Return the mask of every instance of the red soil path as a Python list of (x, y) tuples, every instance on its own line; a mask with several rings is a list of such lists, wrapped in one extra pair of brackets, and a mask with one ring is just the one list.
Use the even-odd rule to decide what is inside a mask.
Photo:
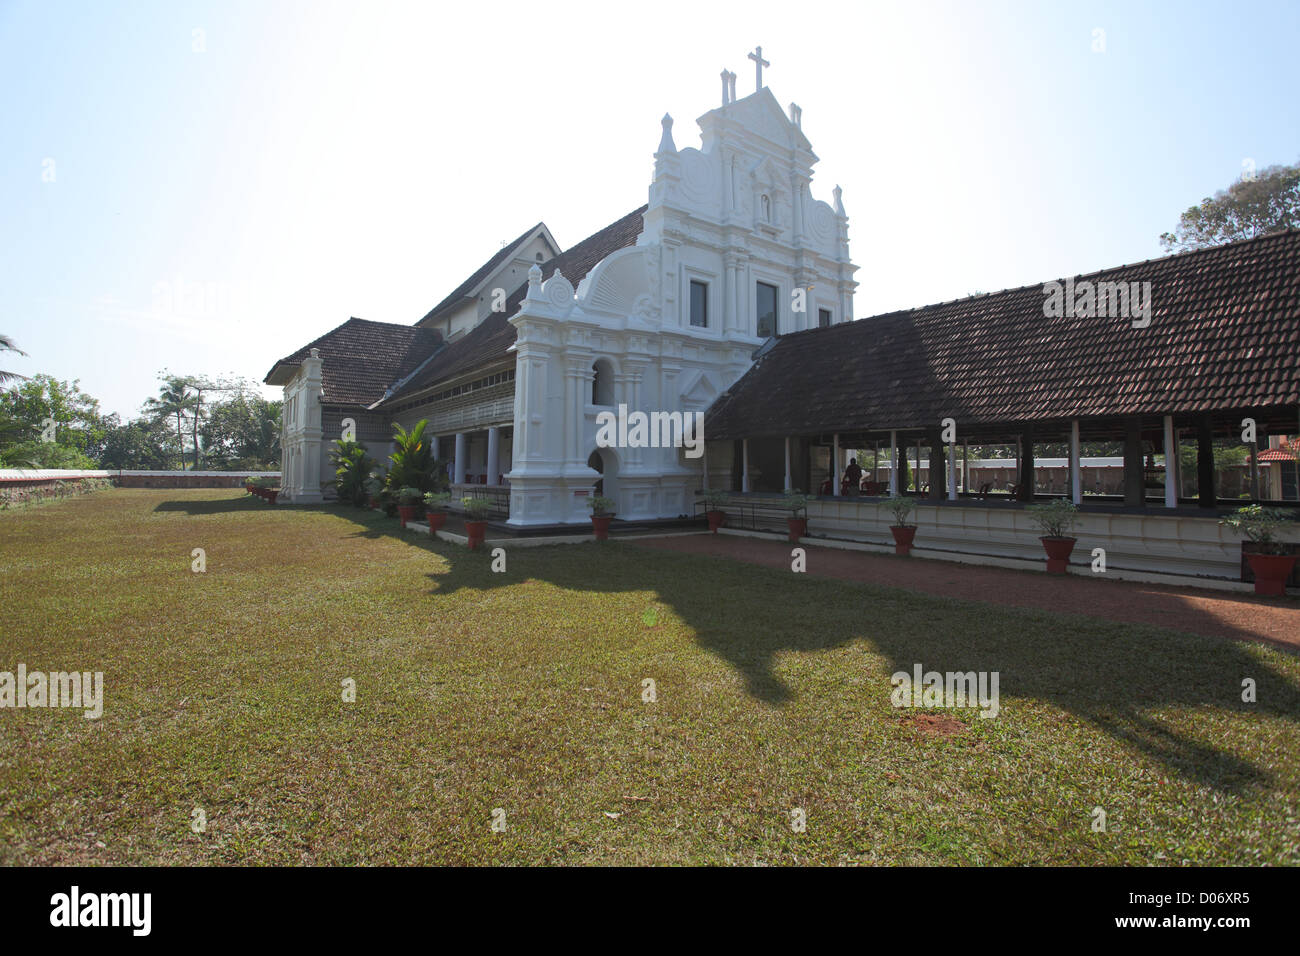
[[(1110, 580), (1076, 574), (1061, 576), (987, 566), (802, 545), (807, 550), (807, 573), (837, 579), (888, 586), (965, 600), (1033, 608), (1122, 622), (1147, 624), (1185, 632), (1268, 643), (1300, 651), (1300, 602), (1290, 596), (1280, 599), (1261, 599), (1248, 594)], [(629, 541), (636, 546), (720, 557), (771, 567), (790, 568), (792, 545), (785, 542), (738, 536), (701, 534)]]

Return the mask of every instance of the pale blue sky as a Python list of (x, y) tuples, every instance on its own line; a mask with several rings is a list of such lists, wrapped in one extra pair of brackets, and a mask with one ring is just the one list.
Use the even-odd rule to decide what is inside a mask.
[[(759, 43), (772, 63), (764, 79), (783, 105), (795, 100), (819, 157), (813, 193), (824, 200), (841, 183), (859, 280), (858, 317), (1163, 255), (1157, 240), (1183, 209), (1240, 176), (1245, 159), (1262, 166), (1300, 161), (1300, 3), (664, 3), (558, 3), (20, 2), (0, 2), (0, 277), (7, 305), (0, 325), (31, 357), (4, 359), (7, 368), (77, 379), (111, 411), (134, 415), (161, 368), (262, 377), (275, 360), (351, 316), (412, 324), (495, 249), (540, 219), (566, 247), (645, 201), (662, 113), (674, 115), (677, 145), (699, 145), (693, 119), (718, 104), (721, 68), (735, 70), (741, 96), (754, 90), (748, 51)], [(167, 301), (179, 278), (189, 289), (186, 301)], [(1104, 30), (1105, 52), (1093, 52), (1097, 29)]]

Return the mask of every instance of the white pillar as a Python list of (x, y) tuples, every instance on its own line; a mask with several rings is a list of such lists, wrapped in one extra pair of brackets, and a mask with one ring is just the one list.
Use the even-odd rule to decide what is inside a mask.
[(494, 426), (488, 429), (487, 462), (487, 481), (489, 485), (496, 485), (499, 471), (499, 427)]
[(971, 490), (969, 455), (969, 440), (963, 441), (963, 467), (962, 471), (963, 485), (963, 489), (966, 494), (970, 494)]
[(748, 438), (742, 440), (742, 492), (747, 493), (751, 491), (750, 482), (748, 444)]
[(840, 456), (839, 437), (837, 432), (833, 435), (832, 473), (832, 496), (840, 496)]
[(784, 477), (784, 491), (792, 491), (791, 462), (790, 438), (787, 436), (784, 441), (785, 466)]
[(1069, 473), (1071, 492), (1071, 499), (1076, 506), (1082, 504), (1082, 488), (1080, 458), (1080, 432), (1078, 420), (1071, 420), (1070, 427), (1069, 456)]
[(1178, 452), (1174, 430), (1173, 417), (1166, 415), (1164, 419), (1165, 477), (1165, 505), (1168, 509), (1177, 507), (1177, 492)]
[(899, 492), (898, 476), (899, 472), (898, 438), (896, 430), (891, 430), (890, 435), (891, 457), (891, 467), (889, 485), (889, 492), (891, 496), (896, 496)]
[(702, 480), (702, 489), (706, 491), (709, 490), (709, 474), (707, 458), (707, 443), (703, 440), (701, 434), (700, 446), (701, 450)]
[(953, 501), (957, 500), (956, 446), (954, 442), (948, 444), (947, 465), (948, 472), (947, 493), (948, 500)]
[(1250, 465), (1249, 469), (1251, 493), (1251, 498), (1256, 501), (1259, 501), (1261, 497), (1260, 490), (1260, 477), (1258, 465), (1258, 443), (1253, 441), (1250, 445)]
[(464, 484), (465, 480), (467, 460), (467, 443), (465, 433), (457, 433), (455, 436), (454, 469), (453, 481), (457, 484)]

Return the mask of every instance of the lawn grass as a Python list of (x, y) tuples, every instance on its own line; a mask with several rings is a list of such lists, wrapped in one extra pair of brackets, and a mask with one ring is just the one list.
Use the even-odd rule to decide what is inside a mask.
[[(99, 721), (70, 710), (0, 709), (0, 863), (422, 864), (725, 863), (1009, 864), (1300, 863), (1300, 658), (1272, 648), (839, 582), (716, 559), (640, 549), (633, 542), (508, 549), (506, 572), (493, 573), (490, 556), (397, 531), (396, 521), (350, 508), (275, 508), (231, 490), (121, 489), (0, 516), (0, 670), (103, 670), (106, 702)], [(890, 703), (890, 674), (919, 662), (928, 670), (998, 670), (1002, 712), (993, 720), (954, 710), (958, 732), (938, 734)], [(1259, 703), (1241, 702), (1242, 678), (1256, 680)], [(207, 572), (192, 572), (192, 548), (206, 549)], [(806, 811), (806, 832), (791, 830), (791, 809)], [(1106, 832), (1093, 832), (1093, 808), (1106, 810)], [(205, 811), (206, 832), (191, 832), (194, 808)], [(493, 809), (505, 810), (506, 832), (492, 832)], [(356, 702), (342, 700), (343, 679), (356, 680)], [(656, 681), (657, 702), (643, 701), (643, 679)]]

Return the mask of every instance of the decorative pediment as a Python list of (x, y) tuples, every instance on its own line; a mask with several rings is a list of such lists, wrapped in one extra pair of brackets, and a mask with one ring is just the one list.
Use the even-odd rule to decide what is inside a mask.
[(662, 301), (661, 248), (657, 243), (630, 247), (612, 254), (596, 266), (580, 284), (578, 294), (584, 311), (636, 319), (648, 323), (658, 323)]
[(765, 87), (755, 93), (712, 111), (722, 115), (730, 122), (738, 124), (750, 132), (782, 147), (811, 151), (811, 144), (798, 127), (790, 121), (770, 90)]
[(720, 391), (714, 384), (707, 373), (703, 371), (697, 371), (694, 376), (686, 383), (686, 387), (681, 392), (680, 402), (682, 409), (688, 411), (705, 410), (713, 404)]

